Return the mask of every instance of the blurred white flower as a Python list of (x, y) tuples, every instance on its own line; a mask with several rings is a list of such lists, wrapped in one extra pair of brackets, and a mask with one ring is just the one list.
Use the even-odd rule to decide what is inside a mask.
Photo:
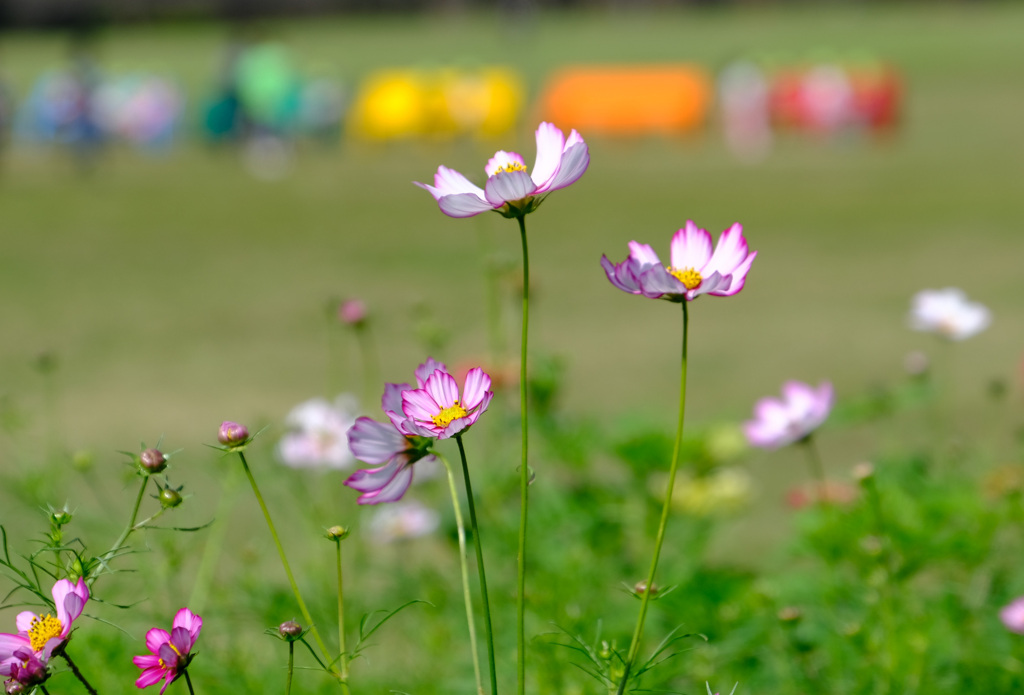
[(369, 533), (373, 541), (380, 543), (387, 543), (415, 538), (432, 533), (439, 525), (439, 514), (434, 510), (414, 501), (404, 501), (378, 508), (369, 521)]
[(356, 399), (348, 394), (342, 394), (332, 403), (321, 397), (304, 402), (293, 408), (285, 420), (290, 430), (280, 441), (277, 448), (277, 454), (281, 461), (290, 467), (299, 468), (343, 469), (352, 466), (354, 460), (348, 446), (347, 432), (355, 422), (358, 407)]
[(941, 290), (923, 290), (913, 297), (909, 321), (910, 327), (914, 330), (932, 332), (951, 340), (962, 340), (970, 337), (987, 328), (991, 320), (990, 312), (984, 305), (968, 301), (962, 290), (955, 288), (946, 288)]

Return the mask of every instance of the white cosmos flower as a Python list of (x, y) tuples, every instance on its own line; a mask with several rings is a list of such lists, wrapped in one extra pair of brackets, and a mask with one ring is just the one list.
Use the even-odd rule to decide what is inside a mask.
[(964, 340), (986, 329), (992, 320), (988, 308), (981, 304), (968, 301), (963, 291), (956, 288), (946, 288), (941, 290), (923, 290), (913, 297), (911, 311), (909, 317), (909, 325), (913, 330), (931, 332), (951, 340)]

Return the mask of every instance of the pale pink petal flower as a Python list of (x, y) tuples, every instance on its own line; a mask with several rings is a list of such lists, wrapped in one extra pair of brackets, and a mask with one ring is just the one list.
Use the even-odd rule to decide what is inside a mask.
[(761, 399), (755, 406), (753, 420), (744, 423), (744, 431), (751, 446), (774, 449), (804, 439), (827, 419), (832, 407), (834, 396), (832, 386), (829, 382), (823, 382), (816, 389), (802, 382), (788, 381), (782, 387), (782, 400), (770, 397)]
[(968, 301), (963, 291), (956, 288), (946, 288), (941, 290), (923, 290), (913, 297), (911, 311), (909, 317), (909, 325), (913, 330), (931, 332), (951, 340), (963, 340), (976, 334), (987, 328), (991, 321), (990, 311), (982, 304)]
[(289, 413), (285, 421), (291, 430), (281, 438), (277, 448), (277, 455), (284, 464), (295, 468), (347, 469), (354, 463), (347, 444), (347, 432), (355, 422), (358, 406), (354, 397), (343, 393), (333, 403), (321, 398), (313, 399), (300, 404)]
[(1024, 634), (1024, 597), (1019, 597), (1000, 610), (999, 616), (1007, 630), (1019, 634)]
[(369, 521), (369, 527), (370, 535), (376, 543), (389, 543), (401, 540), (407, 540), (427, 535), (436, 530), (440, 522), (440, 516), (436, 511), (415, 501), (407, 501), (379, 509)]
[(519, 217), (535, 210), (550, 192), (569, 186), (581, 177), (589, 165), (589, 149), (582, 137), (573, 129), (567, 139), (554, 124), (543, 122), (536, 131), (537, 155), (532, 173), (527, 173), (524, 158), (517, 153), (500, 150), (486, 163), (485, 170), (488, 178), (482, 190), (461, 174), (444, 166), (438, 168), (433, 185), (414, 182), (432, 194), (443, 213), (456, 218), (469, 217), (491, 210), (496, 211), (507, 217)]
[(614, 264), (606, 256), (602, 256), (601, 263), (610, 282), (617, 288), (629, 293), (676, 302), (691, 301), (700, 295), (731, 296), (742, 290), (748, 272), (757, 253), (749, 251), (740, 224), (735, 224), (723, 232), (716, 248), (712, 243), (711, 235), (688, 220), (686, 225), (674, 234), (670, 244), (670, 266), (665, 266), (650, 246), (633, 241), (629, 245), (630, 254), (622, 263)]

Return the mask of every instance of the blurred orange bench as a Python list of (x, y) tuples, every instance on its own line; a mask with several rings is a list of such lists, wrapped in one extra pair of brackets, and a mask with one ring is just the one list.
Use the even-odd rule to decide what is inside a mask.
[(712, 95), (711, 79), (701, 67), (687, 64), (626, 66), (580, 66), (563, 69), (552, 76), (542, 92), (539, 102), (540, 117), (578, 129), (587, 136), (596, 134), (619, 135), (674, 134), (692, 130), (702, 125), (707, 115)]

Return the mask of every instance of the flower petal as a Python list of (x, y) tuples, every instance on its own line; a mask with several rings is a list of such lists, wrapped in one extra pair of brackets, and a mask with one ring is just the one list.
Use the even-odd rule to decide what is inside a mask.
[(658, 264), (647, 268), (640, 276), (639, 280), (641, 292), (647, 298), (659, 298), (664, 295), (683, 296), (686, 292), (686, 286), (667, 271), (664, 266)]
[(493, 206), (480, 196), (475, 193), (465, 193), (442, 196), (437, 201), (442, 212), (450, 217), (459, 218), (467, 218), (493, 209)]
[(753, 261), (757, 255), (756, 251), (747, 256), (745, 261), (738, 266), (733, 272), (727, 275), (731, 280), (726, 289), (718, 290), (709, 293), (719, 296), (730, 296), (734, 295), (744, 288), (746, 277)]
[(0, 633), (0, 661), (11, 658), (15, 651), (21, 649), (32, 646), (29, 638), (19, 635), (4, 633)]
[(529, 175), (524, 171), (513, 171), (511, 172), (500, 172), (489, 178), (485, 186), (485, 197), (493, 208), (498, 208), (507, 203), (521, 200), (535, 193), (536, 187)]
[[(142, 689), (159, 682), (168, 673), (160, 666), (146, 668), (135, 682), (137, 687)], [(140, 666), (142, 664), (135, 664)]]
[(31, 626), (33, 620), (37, 618), (37, 614), (31, 611), (22, 611), (16, 617), (16, 626), (20, 634), (21, 633), (27, 633)]
[(743, 234), (742, 224), (734, 223), (731, 227), (725, 230), (720, 236), (712, 257), (704, 269), (708, 272), (718, 271), (725, 275), (734, 273), (748, 258), (748, 246)]
[(379, 422), (366, 417), (360, 417), (347, 433), (350, 450), (357, 459), (372, 464), (383, 464), (392, 459), (398, 453), (405, 450), (408, 446), (405, 438), (393, 425)]
[(426, 421), (428, 422), (446, 406), (440, 406), (432, 396), (425, 389), (418, 389), (403, 392), (403, 411), (406, 417), (418, 422)]
[(538, 189), (543, 188), (558, 172), (565, 147), (565, 139), (562, 131), (553, 124), (548, 122), (541, 122), (536, 131), (536, 140), (537, 154), (531, 178)]
[(377, 504), (397, 501), (403, 496), (408, 489), (411, 483), (413, 475), (413, 466), (405, 466), (383, 487), (375, 491), (368, 492), (360, 496), (357, 501), (360, 504)]
[[(202, 627), (203, 622), (201, 617), (195, 614), (187, 607), (183, 607), (175, 615), (172, 625), (174, 628), (183, 627), (188, 631), (193, 642), (197, 638)], [(173, 632), (172, 634), (172, 642), (173, 640)]]
[(645, 244), (641, 244), (635, 241), (631, 241), (628, 245), (630, 252), (630, 257), (644, 266), (651, 265), (662, 265), (659, 257), (654, 251), (650, 245)]
[(428, 357), (425, 362), (418, 366), (415, 372), (418, 388), (424, 388), (425, 383), (429, 376), (438, 370), (448, 372), (448, 368), (444, 363), (437, 361), (430, 357)]
[(476, 367), (468, 371), (464, 383), (462, 405), (467, 411), (471, 411), (481, 404), (491, 386), (491, 380), (488, 374), (486, 374), (482, 368)]
[(386, 412), (390, 411), (401, 412), (401, 392), (413, 388), (407, 383), (398, 384), (390, 383), (386, 383), (384, 392), (381, 402), (382, 410)]
[(361, 492), (369, 492), (381, 489), (396, 476), (407, 463), (407, 458), (402, 455), (397, 455), (385, 465), (377, 468), (356, 470), (343, 484)]
[(636, 264), (635, 259), (629, 258), (617, 265), (613, 264), (606, 256), (602, 256), (601, 263), (610, 282), (619, 289), (634, 294), (640, 294), (639, 280), (633, 270)]
[(671, 267), (678, 269), (695, 269), (703, 274), (705, 267), (713, 254), (712, 236), (705, 230), (698, 228), (694, 222), (687, 221), (685, 227), (675, 233), (671, 241)]
[(590, 160), (588, 146), (582, 141), (567, 148), (562, 157), (560, 166), (555, 176), (538, 192), (549, 192), (566, 187), (577, 181), (587, 170)]
[(420, 183), (415, 184), (429, 191), (438, 200), (442, 197), (449, 195), (462, 194), (473, 194), (483, 199), (483, 190), (471, 182), (459, 172), (444, 166), (439, 166), (434, 178), (434, 186)]
[(160, 647), (170, 641), (170, 634), (165, 630), (158, 628), (151, 628), (146, 634), (146, 648), (153, 654), (158, 654)]
[[(437, 404), (441, 410), (453, 406), (459, 399), (459, 392), (458, 385), (454, 378), (449, 373), (438, 371), (432, 374), (427, 380), (423, 390), (427, 392)], [(436, 415), (440, 411), (435, 411), (429, 415)]]

